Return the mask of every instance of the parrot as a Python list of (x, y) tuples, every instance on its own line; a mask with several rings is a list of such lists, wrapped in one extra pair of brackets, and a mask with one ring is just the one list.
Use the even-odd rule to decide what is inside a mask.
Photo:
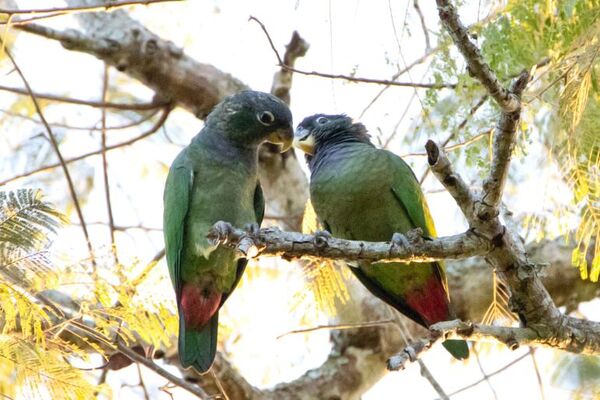
[[(344, 115), (317, 114), (304, 118), (295, 131), (294, 146), (305, 152), (310, 174), (310, 199), (318, 219), (324, 229), (323, 234), (351, 240), (380, 241), (399, 241), (398, 235), (420, 227), (425, 238), (436, 237), (434, 223), (418, 181), (410, 167), (398, 156), (386, 150), (376, 148), (371, 142), (365, 126)], [(444, 265), (441, 261), (425, 263), (374, 263), (360, 262), (354, 265), (349, 264), (351, 271), (370, 292), (412, 320), (426, 328), (437, 322), (453, 319)], [(445, 340), (442, 345), (457, 359), (466, 359), (469, 354), (468, 344), (463, 340)]]
[(181, 364), (184, 368), (192, 367), (200, 373), (208, 372), (216, 355), (219, 310), (241, 279), (247, 260), (238, 256), (235, 249), (216, 246), (206, 238), (212, 226), (219, 221), (225, 221), (239, 227), (259, 229), (264, 213), (264, 199), (257, 173), (258, 165), (258, 146), (265, 141), (282, 145), (283, 152), (291, 147), (293, 139), (292, 113), (285, 103), (270, 94), (247, 90), (229, 96), (216, 105), (205, 120), (203, 128), (177, 156), (170, 167), (164, 189), (163, 229), (168, 270), (175, 293), (179, 319), (178, 351)]

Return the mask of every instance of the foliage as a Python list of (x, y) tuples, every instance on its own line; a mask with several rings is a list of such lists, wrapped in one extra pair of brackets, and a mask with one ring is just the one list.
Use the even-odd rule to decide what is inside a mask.
[[(346, 272), (346, 267), (337, 265), (336, 263), (329, 260), (311, 260), (302, 266), (305, 273), (305, 278), (318, 309), (323, 311), (329, 315), (336, 315), (336, 300), (344, 304), (349, 298), (349, 294), (345, 283), (345, 279), (349, 279), (350, 274)], [(302, 223), (302, 231), (305, 233), (313, 233), (318, 230), (320, 226), (315, 212), (309, 199), (306, 205)]]
[[(522, 70), (527, 69), (533, 71), (533, 79), (524, 97), (526, 107), (522, 117), (521, 135), (527, 138), (518, 145), (515, 153), (517, 157), (527, 149), (528, 136), (538, 133), (553, 154), (564, 180), (572, 190), (572, 201), (570, 205), (554, 205), (551, 213), (561, 227), (567, 226), (573, 210), (579, 215), (573, 252), (573, 265), (579, 269), (582, 278), (597, 281), (600, 275), (600, 243), (592, 239), (600, 235), (600, 136), (598, 132), (600, 117), (599, 101), (600, 95), (598, 81), (600, 46), (600, 2), (596, 0), (535, 0), (519, 1), (515, 0), (509, 2), (491, 23), (473, 28), (485, 59), (503, 82), (507, 82)], [(439, 82), (459, 80), (459, 94), (438, 101), (439, 92), (429, 91), (428, 102), (441, 117), (440, 128), (454, 132), (462, 120), (462, 115), (472, 106), (474, 96), (481, 92), (479, 85), (455, 62), (448, 49), (443, 49), (433, 63), (434, 77)], [(485, 156), (485, 141), (479, 141), (464, 150), (466, 165), (475, 165), (485, 172), (489, 164)], [(482, 111), (475, 115), (458, 135), (454, 135), (455, 140), (467, 140), (474, 126), (479, 130), (483, 119), (494, 120), (488, 115), (481, 115), (493, 107), (482, 107)], [(536, 239), (544, 237), (544, 215), (538, 213), (526, 216), (525, 224), (540, 229)], [(440, 108), (443, 103), (452, 103), (451, 110)], [(447, 44), (447, 33), (440, 41)]]
[(0, 194), (0, 327), (0, 356), (4, 361), (0, 362), (0, 393), (11, 396), (87, 399), (94, 397), (97, 392), (106, 392), (107, 387), (95, 383), (92, 376), (74, 365), (88, 364), (92, 361), (91, 354), (98, 353), (107, 359), (114, 351), (114, 341), (118, 338), (126, 343), (139, 342), (159, 348), (168, 346), (177, 327), (171, 304), (153, 295), (151, 288), (163, 277), (155, 272), (154, 265), (117, 266), (111, 270), (98, 265), (92, 274), (86, 262), (63, 266), (56, 265), (50, 254), (51, 239), (61, 224), (65, 222), (64, 216), (43, 200), (40, 191), (31, 189), (21, 189)]

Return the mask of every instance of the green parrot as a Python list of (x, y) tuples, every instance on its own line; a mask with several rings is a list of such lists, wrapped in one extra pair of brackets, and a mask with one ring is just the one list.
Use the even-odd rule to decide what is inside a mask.
[(258, 146), (265, 141), (282, 144), (284, 151), (291, 147), (293, 136), (292, 115), (286, 104), (270, 94), (252, 91), (243, 91), (226, 98), (214, 108), (205, 121), (204, 127), (178, 155), (170, 168), (165, 187), (163, 225), (167, 263), (177, 302), (179, 317), (178, 350), (182, 367), (191, 366), (202, 374), (211, 367), (216, 353), (218, 325), (218, 311), (239, 282), (247, 262), (245, 258), (239, 258), (235, 250), (211, 245), (207, 238), (208, 231), (217, 221), (225, 221), (239, 227), (258, 227), (262, 221), (264, 212), (264, 200), (257, 173), (258, 163)]
[[(354, 240), (381, 241), (398, 240), (396, 233), (405, 233), (415, 228), (421, 228), (426, 237), (436, 237), (435, 227), (425, 199), (414, 173), (402, 159), (391, 152), (373, 147), (364, 125), (354, 122), (345, 115), (329, 115), (317, 114), (304, 119), (296, 129), (294, 145), (306, 153), (308, 165), (311, 173), (310, 196), (316, 214), (326, 231), (337, 237)], [(443, 262), (425, 263), (360, 263), (351, 268), (354, 274), (369, 291), (420, 325), (427, 327), (437, 322), (452, 319), (452, 314)], [(467, 358), (469, 353), (467, 343), (462, 340), (447, 340), (442, 344), (457, 359)]]

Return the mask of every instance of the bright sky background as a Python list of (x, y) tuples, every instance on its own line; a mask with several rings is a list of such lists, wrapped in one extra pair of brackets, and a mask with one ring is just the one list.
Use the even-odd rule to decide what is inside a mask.
[[(310, 43), (309, 53), (296, 64), (299, 69), (348, 74), (355, 70), (357, 76), (387, 79), (393, 75), (402, 56), (407, 64), (424, 54), (424, 39), (411, 1), (309, 0), (251, 1), (232, 0), (190, 1), (137, 8), (131, 13), (153, 31), (183, 47), (187, 54), (232, 74), (256, 90), (269, 91), (277, 60), (259, 26), (247, 18), (252, 15), (264, 22), (281, 53), (295, 29)], [(319, 366), (329, 351), (328, 332), (289, 336), (277, 341), (276, 336), (298, 327), (303, 310), (289, 311), (296, 300), (291, 294), (303, 290), (301, 273), (296, 265), (271, 261), (267, 265), (285, 270), (276, 282), (258, 277), (238, 289), (225, 305), (223, 322), (237, 331), (225, 342), (231, 358), (244, 376), (254, 385), (265, 387), (300, 376), (306, 369)], [(182, 147), (168, 142), (164, 130), (148, 141), (136, 143), (133, 147), (109, 153), (113, 189), (114, 213), (117, 225), (143, 225), (160, 229), (162, 222), (162, 192), (168, 166)], [(92, 56), (65, 51), (55, 42), (20, 33), (13, 53), (35, 91), (99, 100), (103, 65)], [(296, 123), (315, 112), (344, 113), (357, 118), (382, 87), (372, 85), (359, 85), (314, 77), (294, 76), (291, 107)], [(543, 168), (528, 176), (533, 166), (546, 158), (541, 149), (532, 145), (527, 160), (514, 162), (513, 171), (523, 179), (519, 187), (509, 187), (509, 206), (517, 214), (531, 211), (548, 201), (568, 202), (568, 190), (556, 190), (558, 174), (556, 168)], [(424, 400), (437, 397), (430, 385), (420, 376), (418, 365), (411, 365), (406, 371), (389, 374), (364, 396), (365, 400), (397, 398), (400, 392)], [(473, 356), (469, 364), (449, 363), (450, 356), (439, 347), (425, 354), (424, 360), (448, 393), (480, 378), (481, 374)], [(414, 89), (392, 88), (360, 119), (373, 132), (390, 132), (406, 106)], [(491, 381), (499, 397), (539, 398), (539, 389), (529, 356)], [(83, 210), (88, 222), (106, 221), (100, 156), (71, 167), (80, 190), (93, 179), (94, 187)], [(151, 259), (162, 246), (162, 232), (131, 232), (118, 234), (118, 245), (123, 263), (139, 258), (143, 262)], [(17, 120), (4, 126), (15, 130), (0, 133), (0, 160), (11, 152), (11, 148), (28, 136), (38, 158), (53, 154), (49, 145), (35, 136), (42, 128), (32, 123)], [(427, 195), (440, 235), (459, 233), (466, 226), (447, 193)], [(50, 121), (90, 127), (100, 120), (100, 110), (58, 104), (45, 109), (45, 114)], [(203, 124), (184, 110), (176, 110), (168, 120), (165, 131), (173, 142), (184, 146), (199, 130)], [(68, 137), (61, 146), (66, 158), (99, 148), (99, 134), (56, 129), (56, 133)], [(539, 350), (536, 354), (541, 367), (547, 399), (570, 398), (569, 387), (556, 387), (549, 382), (554, 360), (552, 351)], [(8, 186), (43, 186), (48, 199), (64, 209), (67, 189), (59, 179), (49, 187), (44, 173)], [(60, 250), (75, 259), (87, 256), (78, 226), (63, 231), (56, 244)], [(489, 356), (482, 355), (483, 369), (490, 372), (518, 357), (525, 349), (512, 352), (494, 347)], [(111, 82), (141, 99), (151, 100), (152, 92), (111, 69)], [(23, 157), (9, 165), (0, 163), (0, 179), (27, 169), (30, 159)], [(452, 399), (491, 399), (490, 387), (483, 383)], [(399, 154), (422, 150), (427, 137), (417, 137), (410, 148), (400, 147), (402, 133), (389, 149)], [(436, 10), (432, 1), (420, 0), (430, 30), (438, 31)], [(4, 63), (0, 83), (21, 87), (18, 76)], [(420, 107), (415, 101), (409, 115), (400, 126), (400, 132), (408, 131), (416, 123)], [(23, 0), (18, 2), (22, 8), (62, 6), (60, 1)], [(93, 242), (107, 246), (108, 232), (104, 226), (91, 226)], [(168, 398), (157, 389), (164, 381), (147, 372), (146, 381), (157, 398)], [(109, 132), (109, 143), (116, 143), (140, 133), (136, 130)], [(78, 27), (72, 17), (61, 17), (47, 22), (57, 28)], [(477, 21), (477, 10), (471, 7), (460, 11), (465, 24)], [(166, 286), (157, 290), (156, 296), (171, 296), (164, 261), (160, 265)], [(424, 157), (407, 158), (419, 177), (424, 169)], [(140, 394), (139, 389), (124, 387), (116, 392), (122, 400)], [(425, 68), (415, 68), (401, 80), (420, 81)], [(8, 109), (16, 96), (0, 92), (0, 108)], [(108, 377), (118, 390), (123, 374), (113, 373)], [(314, 323), (328, 323), (325, 315), (308, 318)], [(109, 116), (108, 125), (123, 123), (122, 117)], [(440, 187), (431, 177), (425, 184), (426, 190)], [(131, 383), (138, 383), (133, 370), (124, 378)], [(176, 391), (178, 399), (189, 397), (184, 391)], [(411, 37), (402, 29), (405, 20)], [(438, 132), (440, 138), (447, 136), (447, 132)], [(481, 9), (481, 18), (489, 10)], [(60, 168), (51, 173), (59, 176)], [(430, 36), (435, 47), (434, 32)]]

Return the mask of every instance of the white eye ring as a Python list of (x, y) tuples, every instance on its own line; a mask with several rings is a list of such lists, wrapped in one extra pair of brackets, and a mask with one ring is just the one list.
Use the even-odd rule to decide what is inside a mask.
[(263, 111), (258, 113), (257, 114), (257, 120), (262, 124), (266, 126), (270, 126), (275, 120), (274, 114), (269, 111)]
[(327, 118), (323, 117), (319, 117), (316, 121), (317, 123), (321, 125), (326, 123), (328, 122)]

